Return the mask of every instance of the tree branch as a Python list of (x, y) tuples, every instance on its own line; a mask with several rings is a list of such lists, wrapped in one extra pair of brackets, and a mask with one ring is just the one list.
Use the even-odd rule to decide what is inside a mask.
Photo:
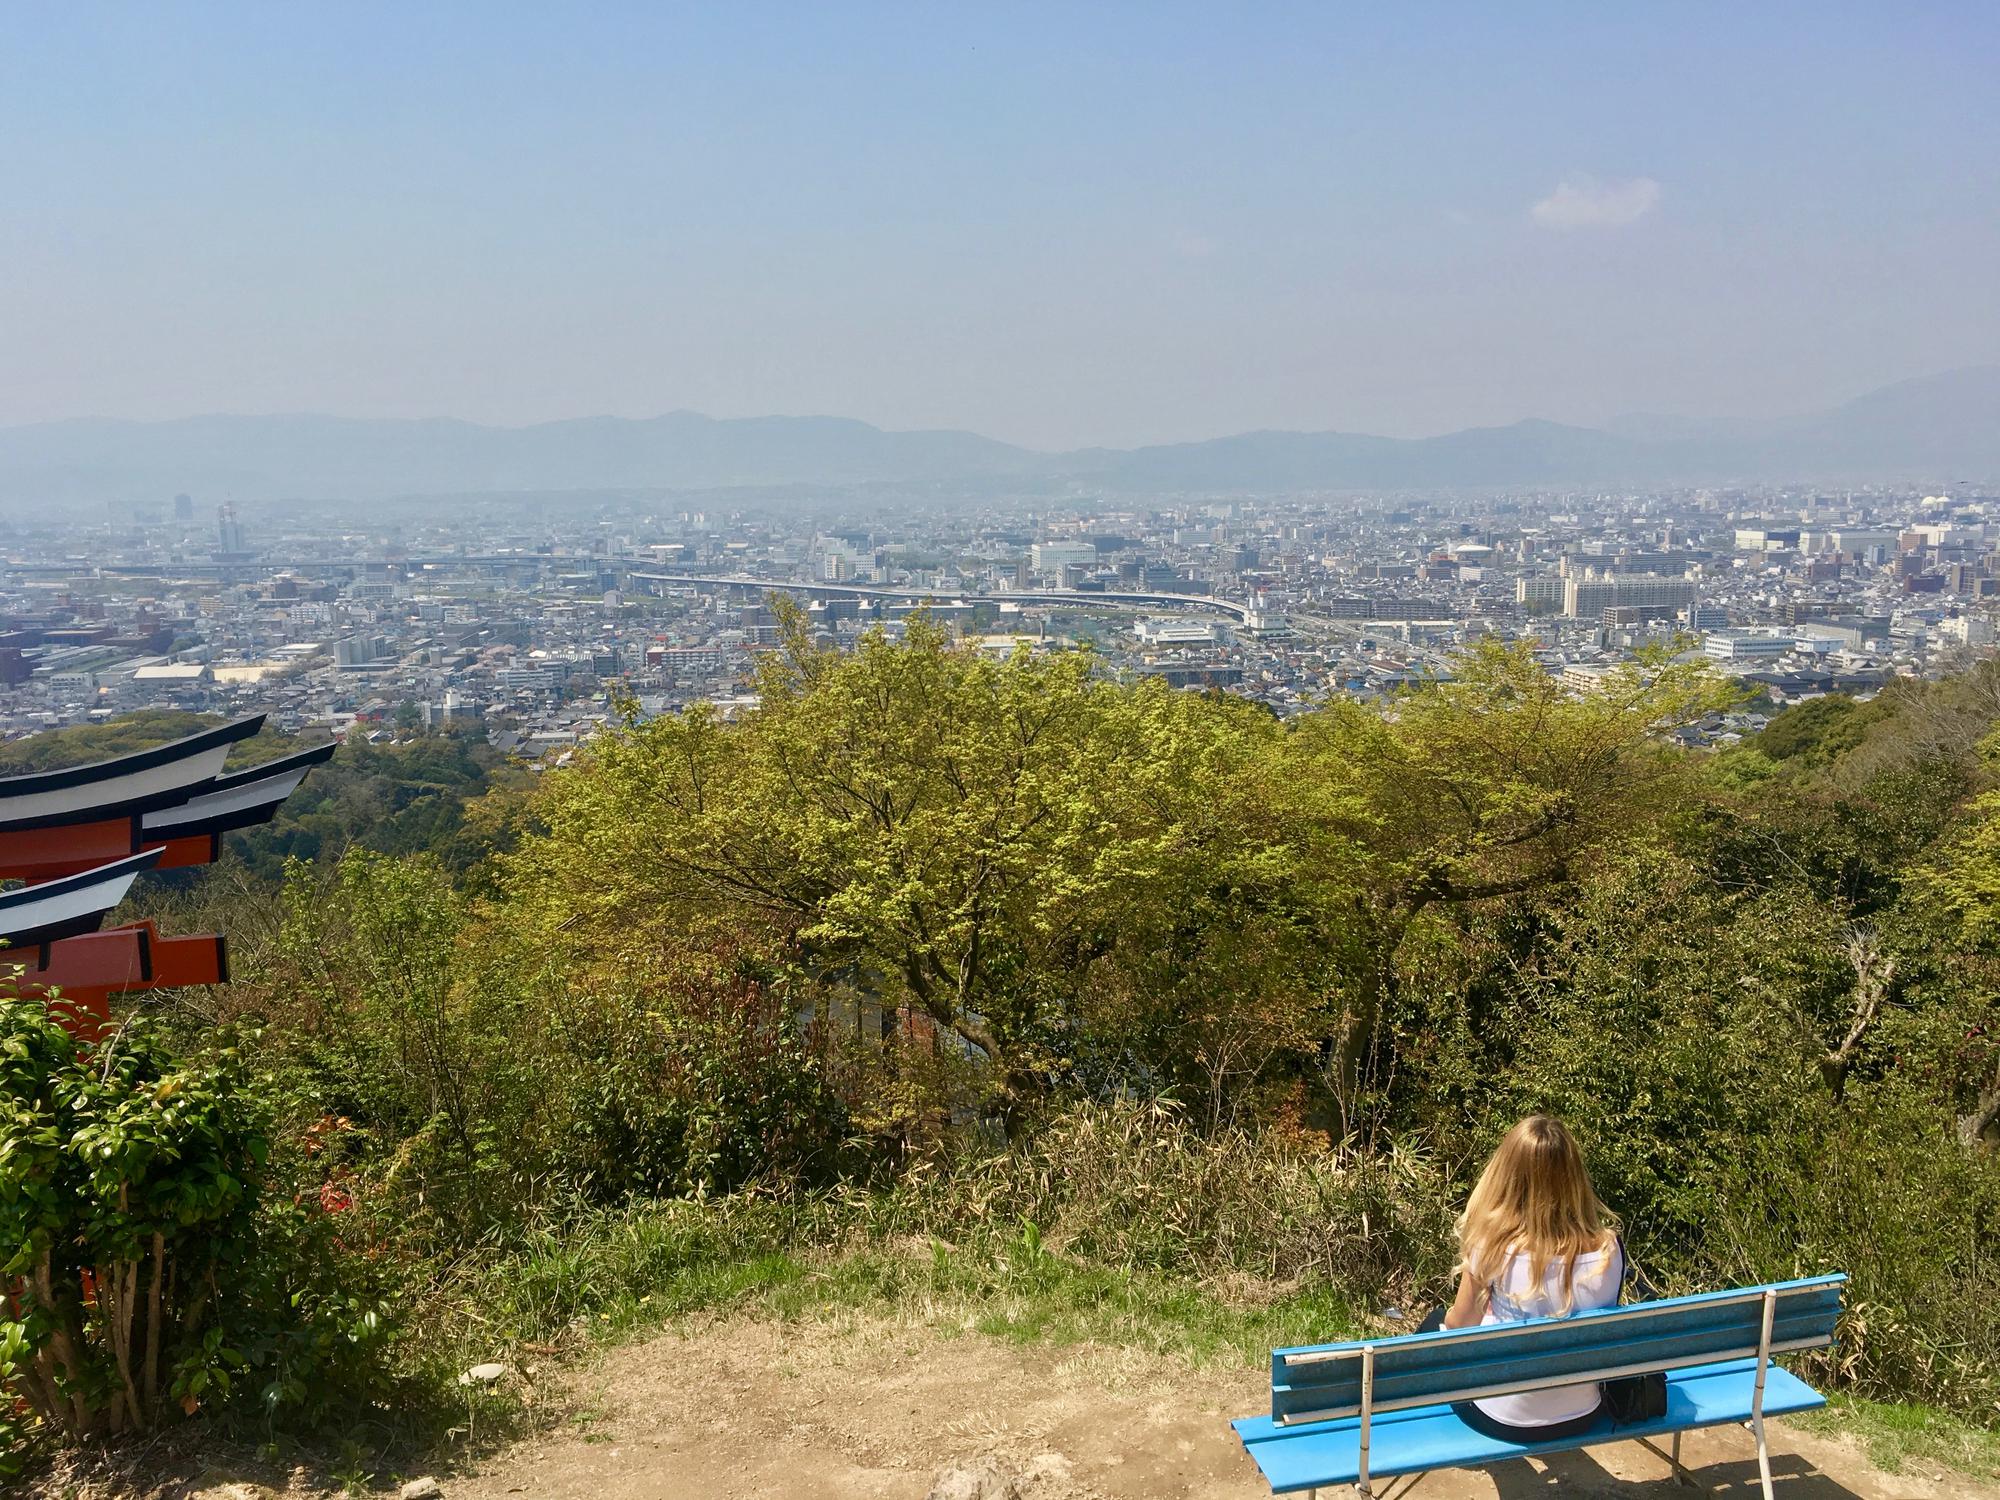
[(1828, 1051), (1819, 1061), (1821, 1075), (1836, 1103), (1842, 1102), (1849, 1073), (1867, 1032), (1874, 1023), (1889, 992), (1896, 969), (1895, 957), (1882, 957), (1874, 933), (1857, 928), (1848, 935), (1847, 953), (1856, 975), (1854, 1006), (1850, 1027), (1839, 1046)]

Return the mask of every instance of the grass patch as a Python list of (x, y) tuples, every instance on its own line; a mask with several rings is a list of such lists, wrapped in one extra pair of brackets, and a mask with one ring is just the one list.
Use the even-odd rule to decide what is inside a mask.
[(738, 1201), (727, 1205), (674, 1203), (552, 1227), (515, 1252), (471, 1272), (453, 1294), (460, 1327), (443, 1362), (510, 1358), (508, 1350), (579, 1352), (584, 1345), (638, 1329), (670, 1326), (697, 1314), (737, 1307), (793, 1322), (844, 1312), (893, 1314), (945, 1332), (971, 1331), (1017, 1343), (1100, 1344), (1170, 1355), (1195, 1363), (1263, 1364), (1274, 1344), (1351, 1337), (1364, 1323), (1351, 1304), (1322, 1282), (1302, 1291), (1246, 1281), (1232, 1293), (1169, 1272), (1111, 1267), (1055, 1253), (1030, 1225), (1014, 1235), (986, 1232), (958, 1243), (850, 1231), (826, 1241), (823, 1224), (801, 1225), (784, 1207)]
[(698, 1204), (673, 1205), (651, 1212), (600, 1216), (539, 1231), (522, 1249), (476, 1271), (456, 1292), (462, 1315), (469, 1325), (460, 1338), (507, 1344), (558, 1344), (660, 1323), (774, 1291), (806, 1275), (805, 1263), (785, 1246), (784, 1226), (754, 1213), (708, 1211)]
[(2000, 1479), (2000, 1432), (1975, 1427), (1936, 1409), (1915, 1404), (1879, 1402), (1836, 1393), (1824, 1410), (1787, 1417), (1785, 1421), (1822, 1434), (1844, 1434), (1855, 1438), (1871, 1462), (1890, 1475), (1941, 1469), (1986, 1480)]
[(1145, 1271), (1127, 1272), (1080, 1262), (1041, 1250), (1025, 1255), (1017, 1247), (987, 1243), (953, 1246), (933, 1243), (926, 1252), (892, 1247), (863, 1247), (823, 1259), (806, 1275), (759, 1298), (763, 1311), (796, 1321), (840, 1310), (890, 1312), (947, 1332), (969, 1331), (1016, 1344), (1098, 1344), (1177, 1357), (1193, 1364), (1262, 1365), (1273, 1344), (1349, 1337), (1360, 1325), (1350, 1308), (1324, 1290), (1233, 1300), (1191, 1281)]

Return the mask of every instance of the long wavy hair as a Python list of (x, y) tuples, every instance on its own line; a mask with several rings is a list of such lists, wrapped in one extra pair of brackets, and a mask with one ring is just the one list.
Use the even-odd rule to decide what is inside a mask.
[(1575, 1257), (1603, 1247), (1616, 1222), (1596, 1194), (1574, 1138), (1558, 1120), (1539, 1113), (1522, 1120), (1503, 1138), (1482, 1172), (1457, 1225), (1461, 1269), (1489, 1288), (1499, 1280), (1513, 1254), (1529, 1256), (1532, 1284), (1540, 1285), (1551, 1264), (1562, 1264), (1562, 1312), (1572, 1310)]

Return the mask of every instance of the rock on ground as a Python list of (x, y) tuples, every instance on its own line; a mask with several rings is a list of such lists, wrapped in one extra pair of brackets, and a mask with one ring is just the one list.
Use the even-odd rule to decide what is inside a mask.
[(982, 1456), (950, 1465), (938, 1475), (929, 1492), (926, 1500), (1019, 1500), (1021, 1492), (1013, 1471), (993, 1456)]

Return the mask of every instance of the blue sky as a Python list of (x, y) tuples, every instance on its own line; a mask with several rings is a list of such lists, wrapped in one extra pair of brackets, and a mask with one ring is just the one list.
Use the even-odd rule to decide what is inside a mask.
[(836, 412), (894, 427), (958, 426), (1044, 447), (1177, 440), (1264, 426), (1421, 434), (1536, 415), (1591, 423), (1625, 412), (1780, 414), (1838, 400), (1891, 380), (2000, 358), (2000, 7), (1985, 5), (1244, 5), (288, 4), (135, 4), (0, 9), (0, 424), (73, 416), (300, 410), (521, 422), (599, 412)]

